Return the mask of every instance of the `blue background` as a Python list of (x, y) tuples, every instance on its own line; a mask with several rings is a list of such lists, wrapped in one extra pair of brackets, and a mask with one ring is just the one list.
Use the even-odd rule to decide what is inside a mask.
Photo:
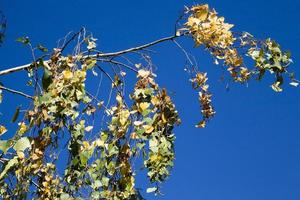
[[(191, 40), (178, 40), (196, 57), (200, 70), (208, 72), (215, 108), (217, 113), (206, 129), (195, 129), (194, 125), (200, 117), (197, 95), (190, 87), (187, 76), (183, 72), (185, 57), (171, 42), (151, 48), (159, 53), (153, 55), (153, 60), (157, 67), (158, 83), (175, 93), (172, 96), (180, 113), (183, 124), (175, 130), (177, 135), (175, 167), (170, 178), (161, 188), (165, 196), (157, 197), (146, 195), (147, 199), (156, 199), (175, 200), (179, 199), (212, 200), (300, 200), (300, 194), (300, 96), (299, 89), (286, 85), (283, 93), (275, 93), (270, 89), (271, 79), (267, 79), (259, 83), (251, 81), (248, 87), (241, 85), (230, 85), (230, 92), (225, 91), (225, 84), (218, 81), (221, 74), (220, 66), (213, 66), (211, 57), (201, 49), (193, 49)], [(235, 30), (240, 31), (245, 30), (260, 38), (270, 37), (276, 39), (284, 49), (290, 49), (295, 60), (291, 68), (299, 75), (300, 36), (299, 13), (300, 3), (295, 0), (275, 1), (267, 0), (263, 1), (259, 0), (246, 1), (230, 0), (198, 2), (193, 1), (151, 0), (153, 1), (137, 0), (126, 1), (74, 0), (63, 1), (55, 0), (33, 0), (29, 1), (13, 0), (0, 0), (0, 6), (8, 20), (7, 38), (0, 50), (0, 70), (30, 62), (30, 52), (15, 41), (18, 37), (28, 35), (34, 43), (41, 43), (50, 48), (56, 47), (56, 41), (70, 31), (76, 31), (83, 25), (98, 38), (98, 47), (104, 51), (114, 51), (142, 44), (164, 36), (172, 35), (175, 21), (180, 14), (184, 5), (192, 5), (196, 3), (208, 3), (213, 7), (231, 23), (235, 24)], [(1, 81), (12, 88), (24, 88), (25, 72), (9, 76), (1, 77)], [(23, 100), (7, 94), (5, 102), (0, 108), (2, 112), (9, 111), (13, 113), (16, 106)], [(1, 115), (0, 121), (9, 122), (10, 118)], [(140, 186), (147, 187), (147, 183), (142, 181)]]

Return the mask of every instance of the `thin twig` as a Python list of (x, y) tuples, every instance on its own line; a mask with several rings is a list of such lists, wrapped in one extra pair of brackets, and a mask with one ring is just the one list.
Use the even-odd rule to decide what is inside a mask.
[(136, 47), (131, 48), (124, 50), (116, 52), (99, 54), (92, 56), (101, 57), (113, 57), (121, 55), (126, 53), (133, 52), (144, 49), (157, 44), (165, 41), (172, 40), (183, 35), (183, 34), (181, 35), (175, 35), (167, 37), (162, 38), (152, 42)]
[(76, 33), (67, 41), (65, 43), (61, 49), (61, 52), (63, 52), (66, 47), (67, 47), (70, 42), (74, 40), (77, 35), (79, 35), (83, 30), (84, 32), (84, 27), (83, 27), (80, 29), (81, 30)]
[[(114, 57), (131, 52), (135, 52), (139, 50), (142, 50), (149, 47), (160, 43), (165, 41), (172, 40), (178, 37), (185, 35), (185, 33), (184, 33), (180, 35), (175, 35), (163, 38), (157, 40), (140, 46), (131, 48), (125, 50), (109, 53), (99, 53), (91, 55), (83, 56), (82, 59), (85, 59), (89, 57), (91, 58), (110, 57)], [(11, 68), (0, 71), (0, 76), (3, 75), (23, 70), (33, 68), (32, 63), (28, 64), (27, 64)], [(49, 63), (50, 61), (51, 60), (47, 60), (43, 62)]]
[(35, 99), (33, 97), (29, 95), (19, 91), (8, 88), (0, 85), (0, 89), (3, 90), (4, 90), (11, 93), (17, 94), (30, 99)]
[(176, 40), (172, 40), (177, 47), (184, 53), (191, 66), (194, 66), (194, 64), (190, 58), (189, 54), (187, 52)]
[(122, 66), (131, 70), (137, 73), (139, 71), (130, 66), (121, 62), (115, 61), (111, 59), (96, 59), (99, 61), (104, 62), (108, 62), (113, 64)]

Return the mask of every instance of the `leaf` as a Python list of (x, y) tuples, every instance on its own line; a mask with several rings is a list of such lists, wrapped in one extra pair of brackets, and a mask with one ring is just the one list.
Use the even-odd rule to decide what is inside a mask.
[(156, 192), (158, 188), (156, 187), (150, 187), (152, 188), (147, 188), (146, 192), (149, 193)]
[(19, 135), (23, 135), (27, 130), (27, 127), (25, 123), (23, 122), (19, 123), (18, 122), (19, 128), (18, 133)]
[(62, 193), (60, 196), (60, 200), (69, 200), (70, 198), (69, 194), (65, 193)]
[(86, 128), (85, 126), (85, 131), (90, 132), (93, 128), (93, 126), (87, 126)]
[(21, 37), (17, 38), (17, 40), (16, 41), (21, 43), (25, 45), (29, 44), (30, 42), (29, 38), (27, 36), (25, 37)]
[(6, 131), (7, 133), (7, 131), (6, 127), (5, 127), (1, 125), (0, 126), (0, 135), (4, 134)]
[[(300, 84), (297, 82), (293, 81), (289, 84), (295, 87), (296, 87)], [(0, 130), (0, 132), (1, 132), (1, 131)]]
[(150, 134), (148, 133), (152, 133), (152, 132), (154, 129), (155, 128), (151, 125), (144, 125), (143, 128), (145, 129), (145, 133)]
[(206, 5), (202, 5), (193, 7), (192, 8), (191, 10), (195, 12), (195, 16), (201, 21), (203, 21), (207, 19), (208, 15), (208, 13), (209, 9), (208, 4), (204, 4)]
[(150, 105), (151, 104), (147, 102), (143, 102), (139, 104), (140, 109), (141, 107), (142, 112), (147, 109)]
[(207, 125), (206, 124), (205, 120), (203, 120), (199, 122), (196, 126), (196, 128), (203, 128)]
[(19, 139), (14, 146), (13, 149), (17, 151), (24, 151), (29, 148), (31, 148), (31, 145), (29, 139), (27, 137), (23, 137)]
[(147, 71), (143, 69), (142, 69), (138, 71), (138, 73), (137, 77), (146, 78), (151, 74), (150, 71)]
[(20, 110), (20, 106), (19, 105), (16, 109), (16, 110), (12, 118), (11, 122), (15, 122), (17, 119), (19, 115)]
[(5, 176), (9, 169), (16, 165), (18, 162), (18, 157), (14, 157), (13, 159), (9, 160), (4, 169), (1, 173), (0, 176), (0, 180)]
[(86, 68), (89, 69), (91, 69), (96, 65), (97, 61), (96, 59), (88, 58), (90, 59), (86, 59), (85, 64), (86, 64)]
[(96, 47), (96, 43), (93, 41), (88, 41), (88, 44), (87, 49), (90, 50), (97, 48)]
[(8, 140), (0, 140), (0, 150), (3, 151), (3, 152), (5, 155), (7, 151), (10, 147), (10, 141)]
[(44, 71), (42, 79), (42, 86), (45, 91), (46, 91), (49, 86), (52, 82), (52, 76), (51, 78), (52, 73), (51, 72), (48, 68), (47, 65), (49, 64), (45, 65), (46, 62), (44, 62), (45, 68), (44, 66)]
[(121, 125), (124, 126), (127, 122), (130, 115), (130, 114), (129, 110), (123, 110), (118, 114), (120, 115), (120, 119), (119, 120)]
[(110, 179), (106, 177), (102, 177), (101, 181), (102, 185), (107, 187), (109, 183), (109, 181)]
[(272, 83), (271, 88), (276, 92), (282, 92), (282, 88), (280, 86), (280, 82), (277, 82), (273, 84)]
[(64, 70), (63, 72), (63, 76), (64, 80), (69, 80), (73, 78), (73, 73), (69, 70)]
[(38, 46), (37, 44), (37, 48), (41, 51), (44, 52), (48, 52), (48, 49), (42, 45), (40, 43)]

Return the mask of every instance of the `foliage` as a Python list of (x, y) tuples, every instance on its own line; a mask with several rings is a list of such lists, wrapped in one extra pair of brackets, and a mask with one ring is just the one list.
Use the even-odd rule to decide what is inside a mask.
[[(252, 78), (261, 79), (267, 71), (275, 75), (275, 81), (271, 87), (277, 92), (282, 91), (283, 78), (287, 75), (291, 80), (291, 84), (297, 86), (298, 82), (288, 70), (291, 60), (290, 53), (282, 51), (277, 43), (271, 39), (263, 40), (257, 40), (248, 32), (238, 33), (231, 32), (233, 25), (224, 22), (224, 18), (219, 16), (215, 10), (210, 9), (208, 5), (197, 5), (186, 9), (183, 25), (177, 31), (175, 35), (146, 45), (118, 52), (105, 54), (97, 50), (96, 39), (91, 36), (87, 36), (84, 28), (75, 34), (59, 48), (54, 49), (52, 54), (47, 53), (48, 49), (38, 44), (35, 48), (28, 37), (19, 38), (18, 41), (30, 47), (34, 53), (37, 49), (43, 54), (27, 67), (29, 77), (29, 84), (34, 90), (34, 97), (0, 86), (0, 101), (2, 101), (2, 92), (6, 91), (25, 96), (32, 100), (32, 107), (24, 113), (20, 113), (20, 107), (15, 112), (12, 122), (19, 124), (15, 133), (9, 140), (0, 140), (0, 147), (1, 153), (0, 196), (5, 199), (19, 198), (24, 199), (31, 197), (42, 199), (143, 199), (136, 185), (136, 174), (140, 172), (141, 167), (147, 170), (147, 176), (151, 186), (145, 192), (159, 194), (161, 184), (169, 177), (175, 157), (174, 148), (175, 136), (173, 130), (181, 122), (174, 104), (166, 89), (159, 87), (155, 80), (156, 76), (153, 71), (150, 57), (139, 51), (167, 40), (174, 40), (179, 37), (192, 37), (195, 43), (195, 47), (202, 46), (216, 59), (216, 63), (222, 63), (234, 81), (244, 83)], [(191, 63), (189, 71), (191, 85), (198, 93), (199, 102), (201, 107), (202, 118), (196, 127), (203, 128), (215, 113), (212, 103), (212, 95), (209, 91), (207, 73), (201, 72)], [(87, 91), (87, 79), (91, 76), (97, 77), (99, 73), (106, 76), (111, 83), (111, 90), (115, 100), (111, 103)], [(129, 64), (120, 61), (121, 55), (136, 51), (145, 59), (145, 63)], [(59, 141), (65, 139), (69, 158), (63, 174), (58, 173), (58, 162), (61, 158), (58, 152), (63, 151), (64, 145)], [(135, 83), (129, 96), (124, 93), (125, 79), (128, 72), (136, 74)], [(105, 125), (95, 125), (90, 118), (100, 114), (107, 119)], [(74, 49), (73, 54), (65, 55), (64, 50), (76, 37), (78, 42)], [(254, 61), (254, 69), (246, 68), (245, 60), (246, 56)], [(7, 130), (4, 125), (0, 125), (0, 135), (7, 134), (13, 130)], [(112, 66), (113, 75), (102, 67), (106, 62)], [(12, 68), (11, 72), (18, 71)], [(38, 77), (42, 72), (42, 78)]]

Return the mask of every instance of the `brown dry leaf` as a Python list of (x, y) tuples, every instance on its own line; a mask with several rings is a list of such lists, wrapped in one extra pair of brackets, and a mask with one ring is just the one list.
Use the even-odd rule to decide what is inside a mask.
[(206, 122), (203, 120), (204, 121), (200, 121), (196, 126), (198, 128), (204, 128), (206, 126)]
[(192, 7), (191, 9), (195, 14), (196, 17), (201, 21), (205, 21), (207, 19), (209, 12), (209, 8), (208, 4), (203, 4), (205, 5), (200, 5)]

